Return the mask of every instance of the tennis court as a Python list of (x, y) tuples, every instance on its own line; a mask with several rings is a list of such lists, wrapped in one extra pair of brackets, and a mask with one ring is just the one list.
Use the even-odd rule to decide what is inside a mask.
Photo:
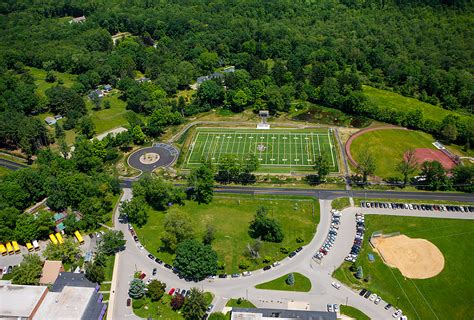
[(186, 167), (191, 168), (199, 165), (204, 161), (211, 161), (215, 164), (219, 164), (220, 159), (226, 155), (233, 155), (238, 161), (245, 161), (252, 154), (256, 155), (260, 163), (261, 169), (275, 168), (285, 171), (312, 170), (317, 155), (324, 154), (328, 158), (332, 172), (338, 172), (338, 167), (335, 146), (331, 129), (315, 130), (274, 130), (225, 129), (221, 128), (198, 128), (188, 151), (185, 163)]

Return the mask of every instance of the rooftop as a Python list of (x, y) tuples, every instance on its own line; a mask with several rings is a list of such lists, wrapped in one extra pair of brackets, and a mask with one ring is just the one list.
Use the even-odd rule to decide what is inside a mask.
[(46, 286), (9, 285), (0, 284), (0, 318), (12, 318), (29, 317), (39, 302), (42, 296), (46, 294), (48, 290)]
[(336, 320), (337, 318), (336, 313), (333, 312), (317, 311), (289, 310), (279, 309), (253, 308), (232, 308), (231, 320), (268, 320), (276, 318), (287, 320)]
[(85, 275), (81, 273), (61, 272), (55, 282), (50, 291), (54, 292), (58, 292), (62, 291), (65, 286), (79, 287), (83, 287), (96, 288), (97, 284), (92, 282), (85, 278)]
[(95, 288), (81, 287), (75, 287), (65, 286), (61, 292), (49, 292), (37, 312), (36, 311), (35, 319), (53, 320), (56, 319), (81, 319), (88, 308), (89, 303), (95, 292)]
[(42, 275), (39, 281), (41, 285), (42, 284), (51, 284), (55, 282), (58, 277), (60, 272), (64, 271), (63, 266), (61, 261), (58, 261), (46, 260), (43, 266)]

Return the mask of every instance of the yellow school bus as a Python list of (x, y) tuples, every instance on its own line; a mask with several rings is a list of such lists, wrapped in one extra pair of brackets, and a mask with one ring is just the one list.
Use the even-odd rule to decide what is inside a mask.
[(18, 254), (20, 253), (20, 248), (17, 242), (18, 241), (12, 241), (12, 245), (15, 253)]
[(7, 255), (7, 251), (4, 245), (0, 243), (0, 252), (2, 256), (3, 256)]
[(80, 244), (84, 244), (84, 241), (79, 231), (78, 230), (74, 232), (74, 236), (75, 235), (77, 239)]
[(56, 235), (56, 237), (58, 241), (60, 244), (64, 243), (63, 237), (62, 237), (61, 233), (57, 232)]
[(58, 242), (54, 234), (50, 234), (49, 237), (51, 241), (55, 246), (56, 244), (57, 246)]
[(29, 252), (32, 252), (34, 248), (33, 249), (33, 245), (29, 242), (26, 242), (26, 246)]
[(6, 244), (6, 248), (8, 252), (8, 254), (12, 255), (13, 253), (14, 255), (14, 251), (12, 246), (10, 242), (7, 242)]

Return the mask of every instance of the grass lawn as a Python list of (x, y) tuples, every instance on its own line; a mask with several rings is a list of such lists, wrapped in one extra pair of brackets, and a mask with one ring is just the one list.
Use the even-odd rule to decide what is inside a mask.
[(401, 161), (404, 154), (408, 149), (425, 148), (436, 149), (432, 144), (435, 140), (431, 135), (418, 131), (396, 129), (390, 130), (382, 130), (367, 132), (360, 136), (355, 138), (351, 146), (351, 152), (355, 160), (358, 161), (364, 153), (371, 152), (375, 159), (376, 165), (375, 175), (382, 177), (387, 177), (399, 175), (396, 171), (396, 165)]
[(383, 202), (402, 203), (406, 203), (427, 204), (442, 204), (449, 205), (447, 204), (454, 205), (472, 205), (472, 203), (455, 201), (438, 200), (414, 199), (389, 199), (361, 198), (354, 198), (354, 202), (355, 206), (361, 206), (361, 201), (378, 202)]
[(349, 198), (345, 197), (341, 198), (338, 198), (333, 200), (331, 204), (332, 208), (334, 209), (341, 210), (345, 208), (350, 206), (350, 203)]
[(357, 320), (370, 320), (370, 318), (362, 312), (359, 310), (355, 308), (350, 306), (340, 305), (340, 310), (342, 315), (343, 314)]
[(111, 284), (109, 283), (104, 283), (100, 285), (100, 291), (110, 291), (111, 287)]
[(37, 88), (37, 92), (44, 95), (46, 90), (50, 88), (59, 84), (59, 82), (63, 82), (60, 84), (66, 87), (71, 87), (76, 79), (76, 75), (66, 73), (62, 73), (55, 71), (54, 72), (57, 78), (57, 81), (53, 83), (46, 82), (47, 71), (40, 69), (32, 67), (28, 67), (30, 74), (34, 77)]
[(381, 107), (395, 109), (404, 111), (421, 110), (425, 119), (430, 119), (441, 122), (448, 114), (457, 115), (463, 118), (468, 117), (456, 112), (444, 109), (441, 107), (429, 104), (413, 98), (405, 97), (399, 94), (385, 90), (379, 89), (364, 85), (363, 90), (364, 95), (368, 98), (368, 100)]
[[(177, 320), (185, 318), (179, 312), (172, 310), (171, 305), (170, 307), (171, 296), (165, 293), (160, 301), (152, 301), (148, 298), (143, 298), (138, 300), (134, 300), (132, 305), (134, 313), (138, 316), (142, 318), (146, 318), (150, 317), (154, 319), (175, 319)], [(136, 308), (137, 301), (143, 301), (143, 305), (139, 308)]]
[(244, 299), (240, 299), (240, 302), (239, 299), (231, 299), (227, 302), (226, 307), (246, 308), (256, 308), (256, 307), (253, 303), (249, 301)]
[(358, 288), (365, 287), (378, 294), (386, 301), (396, 306), (398, 297), (398, 305), (410, 319), (470, 319), (474, 313), (474, 305), (471, 300), (474, 295), (474, 279), (471, 275), (474, 262), (472, 253), (474, 249), (474, 220), (466, 220), (388, 216), (387, 216), (378, 216), (366, 215), (367, 235), (380, 230), (386, 233), (398, 231), (412, 238), (420, 238), (429, 240), (440, 249), (445, 259), (445, 267), (441, 273), (435, 277), (428, 279), (407, 279), (395, 268), (391, 268), (384, 264), (377, 253), (374, 263), (367, 260), (367, 254), (373, 252), (366, 236), (358, 261), (363, 268), (364, 276), (370, 275), (369, 284), (356, 279), (349, 270), (350, 264), (346, 262), (332, 275), (340, 281)]
[[(239, 272), (238, 264), (246, 259), (247, 244), (255, 242), (248, 234), (248, 227), (258, 207), (262, 205), (269, 207), (269, 214), (282, 224), (285, 237), (281, 243), (264, 242), (260, 251), (261, 258), (254, 261), (249, 259), (250, 269), (260, 268), (267, 264), (262, 262), (263, 257), (267, 257), (272, 261), (280, 260), (287, 255), (280, 252), (280, 247), (286, 247), (293, 250), (304, 244), (295, 242), (298, 237), (302, 237), (305, 243), (309, 242), (313, 237), (316, 225), (319, 221), (319, 204), (309, 197), (270, 197), (235, 196), (231, 195), (214, 197), (213, 201), (210, 205), (200, 204), (187, 200), (184, 206), (172, 206), (168, 211), (179, 211), (189, 215), (193, 224), (196, 239), (202, 239), (208, 223), (215, 227), (215, 239), (212, 244), (218, 255), (219, 260), (225, 263), (225, 272), (230, 273)], [(167, 252), (160, 252), (159, 249), (162, 245), (160, 238), (164, 230), (163, 223), (166, 213), (154, 211), (150, 215), (147, 224), (141, 228), (135, 228), (140, 240), (147, 250), (167, 263), (173, 264), (174, 255)]]
[[(126, 107), (126, 102), (119, 99), (120, 94), (117, 90), (113, 90), (112, 92), (108, 94), (101, 101), (102, 110), (96, 111), (92, 110), (92, 103), (90, 99), (86, 97), (85, 99), (88, 110), (92, 120), (95, 125), (97, 134), (99, 134), (114, 128), (122, 126), (129, 124), (128, 123), (125, 117), (127, 112)], [(104, 101), (109, 101), (111, 106), (110, 109), (104, 109)]]
[(296, 272), (292, 274), (294, 274), (295, 282), (293, 286), (287, 285), (286, 281), (288, 277), (288, 274), (268, 282), (256, 285), (255, 287), (258, 289), (277, 290), (290, 291), (309, 292), (311, 289), (311, 282), (308, 278), (301, 274)]
[(115, 260), (115, 255), (113, 255), (107, 257), (107, 260), (105, 268), (105, 281), (112, 281), (112, 277)]
[(0, 177), (2, 177), (10, 173), (11, 172), (13, 171), (4, 167), (0, 166)]

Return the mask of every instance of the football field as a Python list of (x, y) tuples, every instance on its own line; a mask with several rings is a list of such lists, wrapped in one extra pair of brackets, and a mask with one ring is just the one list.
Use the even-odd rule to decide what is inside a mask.
[(244, 161), (252, 154), (256, 156), (260, 163), (261, 171), (268, 169), (279, 172), (294, 171), (311, 171), (317, 155), (324, 154), (328, 159), (332, 172), (338, 172), (338, 167), (335, 146), (331, 129), (310, 130), (274, 129), (270, 130), (207, 128), (198, 128), (191, 143), (185, 162), (186, 167), (191, 168), (199, 165), (204, 161), (210, 161), (215, 164), (219, 164), (220, 159), (226, 155), (231, 155), (240, 161)]

